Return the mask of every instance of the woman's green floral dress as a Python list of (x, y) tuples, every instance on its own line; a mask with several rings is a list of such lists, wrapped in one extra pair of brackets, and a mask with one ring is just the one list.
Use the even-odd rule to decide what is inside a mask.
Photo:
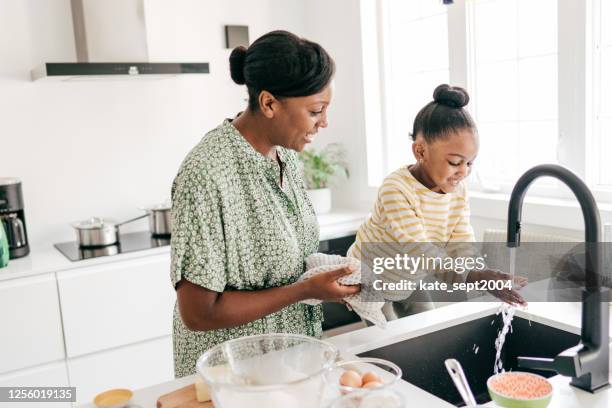
[[(318, 225), (312, 206), (307, 197), (295, 152), (279, 147), (277, 151), (283, 168), (283, 187), (279, 184), (280, 167), (278, 162), (264, 156), (255, 150), (227, 119), (218, 127), (207, 134), (185, 159), (174, 181), (172, 192), (173, 233), (171, 243), (171, 278), (174, 286), (181, 278), (219, 293), (228, 290), (257, 290), (285, 285), (295, 282), (304, 271), (304, 259), (318, 248)], [(250, 335), (273, 332), (296, 333), (319, 337), (321, 333), (322, 312), (320, 307), (296, 303), (263, 318), (233, 328), (205, 331), (191, 331), (183, 325), (176, 303), (174, 310), (173, 331), (175, 377), (182, 377), (194, 373), (196, 360), (204, 351), (227, 340)]]

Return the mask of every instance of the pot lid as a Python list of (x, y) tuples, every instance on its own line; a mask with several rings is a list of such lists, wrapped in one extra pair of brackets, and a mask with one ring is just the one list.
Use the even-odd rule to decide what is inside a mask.
[(110, 221), (104, 219), (100, 217), (91, 217), (91, 218), (73, 223), (72, 226), (79, 229), (102, 229), (106, 227), (114, 227), (114, 223)]
[(170, 210), (171, 208), (171, 200), (167, 200), (162, 203), (154, 204), (141, 207), (142, 209), (146, 211), (159, 210)]
[(6, 186), (10, 185), (19, 184), (21, 183), (21, 180), (15, 177), (0, 177), (0, 186)]

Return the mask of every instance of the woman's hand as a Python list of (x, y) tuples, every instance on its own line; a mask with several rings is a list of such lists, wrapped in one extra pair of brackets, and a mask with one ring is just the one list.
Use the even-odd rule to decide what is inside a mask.
[[(519, 276), (515, 276), (512, 285), (512, 289), (490, 290), (488, 292), (497, 298), (506, 303), (513, 305), (527, 306), (527, 303), (521, 295), (516, 291), (526, 285), (528, 281), (527, 278)], [(507, 281), (512, 277), (508, 274), (497, 270), (486, 270), (482, 271), (471, 271), (467, 277), (467, 282), (473, 282), (485, 280)]]
[(358, 293), (361, 289), (361, 285), (343, 285), (336, 281), (344, 276), (349, 275), (355, 271), (355, 266), (348, 266), (339, 269), (318, 274), (302, 282), (304, 286), (304, 291), (305, 299), (313, 298), (328, 301), (340, 301), (344, 298)]

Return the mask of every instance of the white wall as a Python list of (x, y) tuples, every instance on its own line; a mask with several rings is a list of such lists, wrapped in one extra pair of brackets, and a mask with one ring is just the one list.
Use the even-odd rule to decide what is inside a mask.
[(340, 142), (346, 147), (351, 175), (348, 180), (339, 179), (333, 189), (333, 206), (370, 210), (376, 196), (376, 189), (368, 187), (367, 151), (366, 142), (366, 103), (364, 92), (362, 58), (361, 18), (360, 1), (356, 0), (310, 0), (306, 15), (307, 19), (306, 33), (309, 38), (320, 43), (334, 58), (337, 69), (334, 82), (334, 96), (329, 111), (328, 129), (321, 129), (312, 147), (319, 148), (331, 142)]
[[(173, 12), (163, 27), (178, 45), (189, 41), (198, 45), (196, 52), (198, 59), (210, 63), (211, 75), (183, 76), (161, 80), (119, 80), (56, 82), (30, 82), (29, 70), (41, 62), (76, 61), (69, 0), (1, 0), (0, 5), (0, 154), (0, 176), (16, 176), (23, 180), (28, 232), (34, 246), (75, 239), (69, 222), (95, 215), (121, 220), (141, 213), (137, 207), (163, 200), (169, 196), (171, 183), (182, 159), (207, 131), (243, 108), (247, 91), (231, 82), (227, 62), (230, 50), (224, 49), (223, 24), (249, 24), (251, 40), (273, 29), (286, 29), (301, 35), (305, 29), (305, 3), (301, 0), (183, 0), (171, 2)], [(125, 230), (146, 230), (146, 221), (139, 221)], [(163, 7), (159, 0), (147, 0), (151, 7)]]

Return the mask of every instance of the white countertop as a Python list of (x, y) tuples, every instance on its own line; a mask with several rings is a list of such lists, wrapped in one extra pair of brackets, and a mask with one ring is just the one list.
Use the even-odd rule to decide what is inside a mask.
[[(343, 358), (348, 359), (354, 358), (356, 354), (421, 335), (495, 313), (500, 303), (459, 303), (389, 322), (387, 329), (383, 330), (373, 326), (336, 336), (326, 340), (336, 345), (341, 351)], [(517, 310), (516, 315), (534, 321), (578, 334), (581, 320), (581, 305), (577, 303), (533, 303), (525, 310)], [(612, 406), (612, 388), (593, 394), (569, 386), (570, 377), (555, 376), (549, 379), (553, 385), (555, 391), (549, 408), (572, 408), (576, 407), (607, 408)], [(195, 376), (189, 376), (135, 391), (133, 402), (143, 408), (152, 408), (156, 406), (156, 401), (159, 396), (194, 382)], [(395, 388), (403, 394), (411, 407), (452, 407), (452, 405), (402, 380)], [(94, 404), (84, 404), (81, 408), (94, 408)], [(486, 405), (494, 408), (493, 402)]]
[[(25, 257), (9, 261), (8, 267), (0, 269), (0, 281), (13, 279), (42, 274), (109, 263), (124, 261), (130, 259), (145, 257), (169, 253), (170, 247), (166, 246), (128, 253), (73, 262), (67, 258), (54, 247), (52, 242), (43, 246), (31, 248), (30, 254)], [(368, 214), (360, 211), (337, 209), (327, 214), (322, 214), (318, 216), (320, 228), (320, 241), (351, 235), (355, 233)]]

